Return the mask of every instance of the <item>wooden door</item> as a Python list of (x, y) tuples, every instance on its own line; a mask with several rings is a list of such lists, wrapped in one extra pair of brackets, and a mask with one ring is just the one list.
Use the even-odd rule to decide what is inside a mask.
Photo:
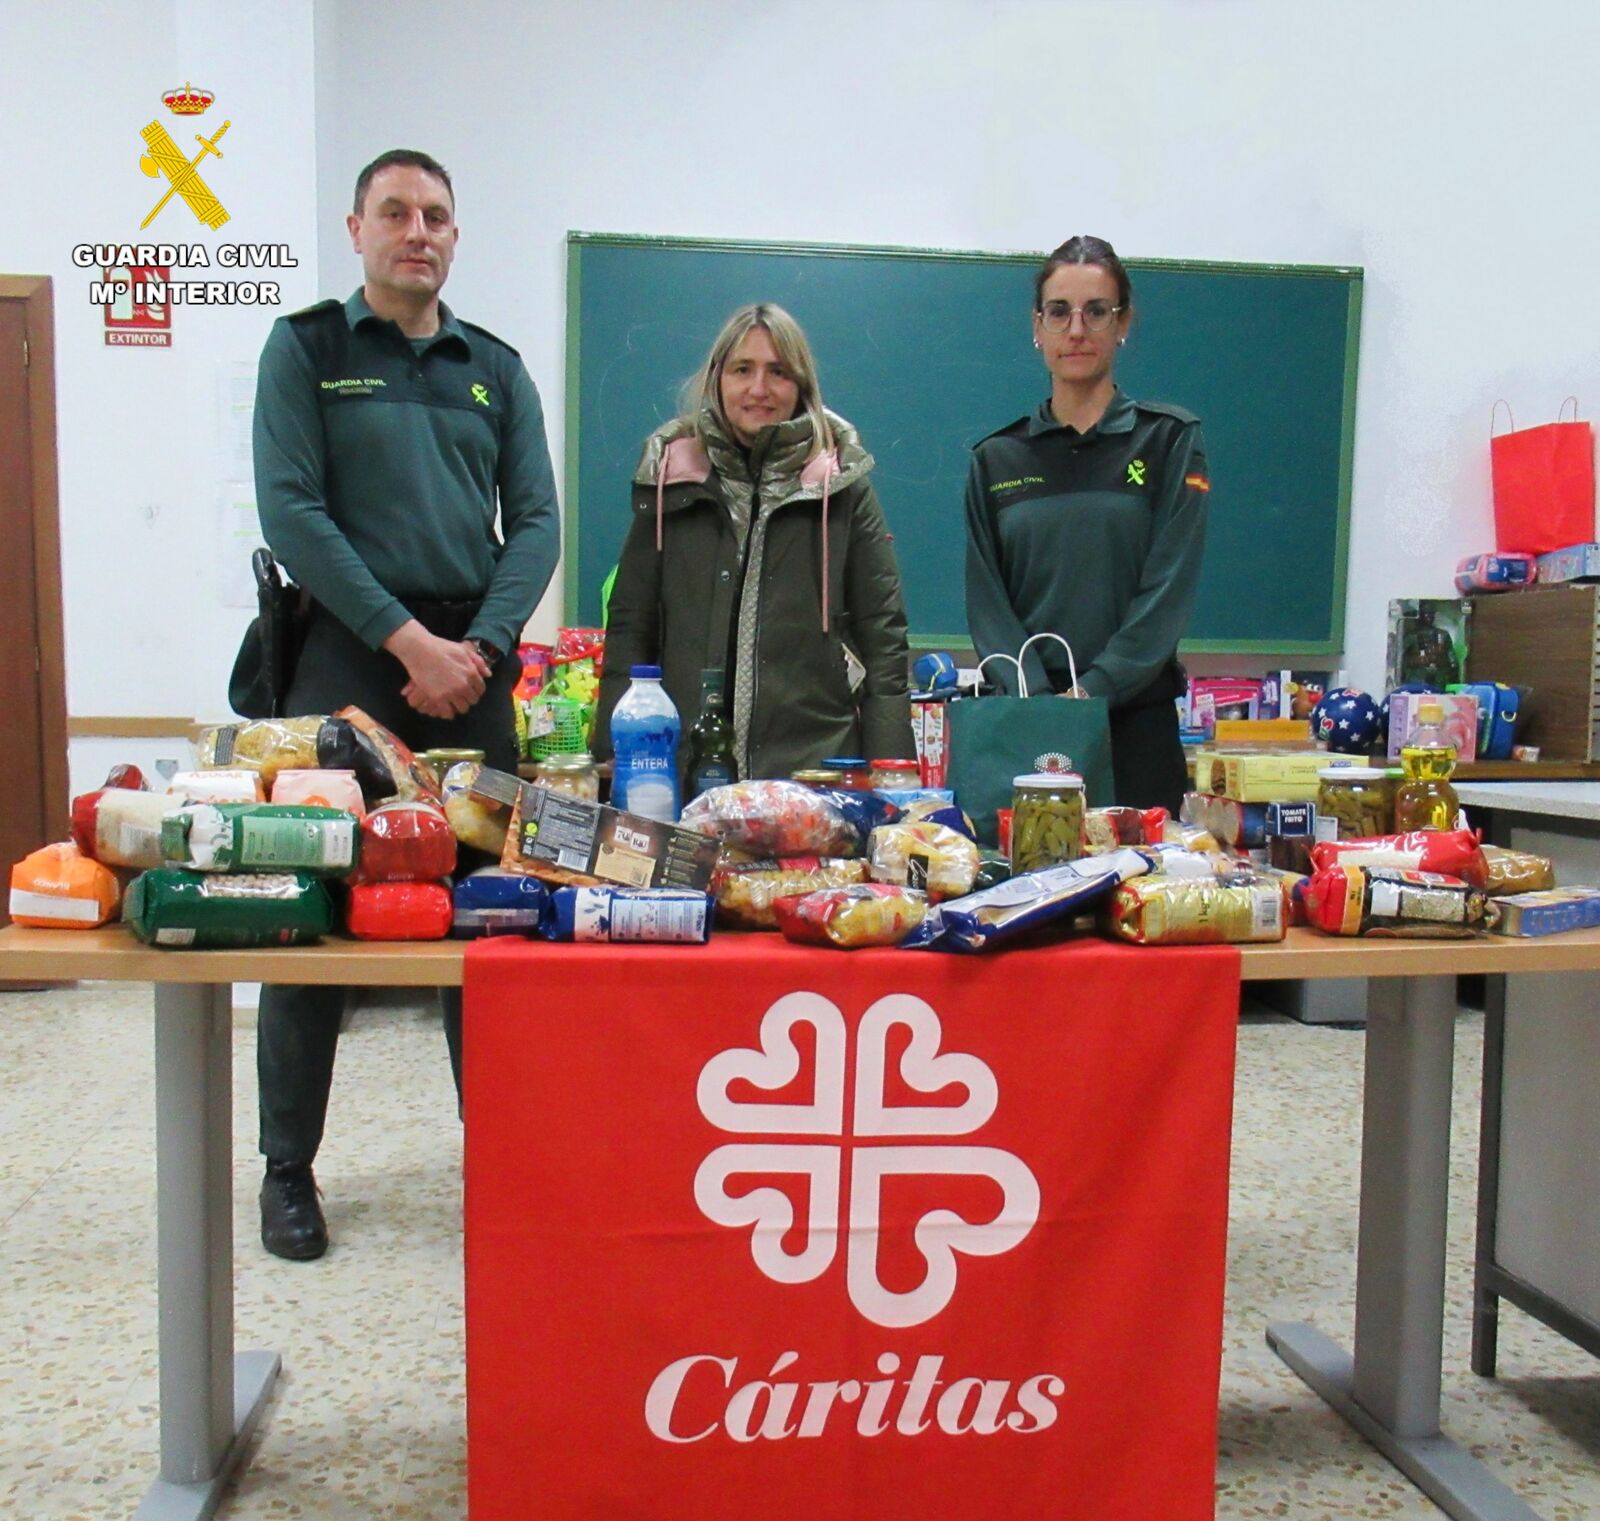
[(4, 733), (4, 794), (0, 812), (0, 923), (5, 923), (11, 864), (45, 842), (65, 837), (67, 799), (64, 683), (62, 670), (59, 559), (55, 503), (55, 457), (50, 295), (48, 280), (0, 276), (0, 733)]

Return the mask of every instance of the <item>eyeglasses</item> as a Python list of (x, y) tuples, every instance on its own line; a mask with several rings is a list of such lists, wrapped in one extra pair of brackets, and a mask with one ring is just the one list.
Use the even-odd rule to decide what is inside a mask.
[(1067, 301), (1051, 301), (1044, 303), (1039, 313), (1042, 325), (1046, 331), (1059, 334), (1069, 331), (1074, 314), (1081, 316), (1085, 331), (1093, 333), (1104, 332), (1124, 308), (1102, 299), (1093, 299), (1076, 309)]

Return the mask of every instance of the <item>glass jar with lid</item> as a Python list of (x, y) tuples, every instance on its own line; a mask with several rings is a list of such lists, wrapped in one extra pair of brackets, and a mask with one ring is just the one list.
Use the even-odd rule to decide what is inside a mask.
[(876, 790), (918, 789), (921, 785), (920, 769), (917, 760), (913, 758), (879, 758), (871, 760), (869, 779), (872, 788)]
[(821, 759), (819, 769), (840, 772), (842, 779), (838, 785), (845, 791), (865, 791), (870, 789), (869, 769), (865, 758), (857, 756), (834, 756)]
[(1325, 827), (1330, 820), (1336, 826), (1338, 839), (1365, 838), (1384, 835), (1390, 832), (1392, 793), (1383, 771), (1364, 767), (1331, 767), (1320, 770), (1317, 800), (1318, 822)]
[(565, 795), (595, 802), (599, 801), (599, 777), (597, 765), (593, 757), (586, 753), (560, 753), (545, 757), (534, 765), (531, 777), (536, 784)]
[(1025, 774), (1014, 777), (1010, 859), (1014, 872), (1024, 872), (1076, 860), (1082, 856), (1086, 804), (1083, 777), (1066, 770)]

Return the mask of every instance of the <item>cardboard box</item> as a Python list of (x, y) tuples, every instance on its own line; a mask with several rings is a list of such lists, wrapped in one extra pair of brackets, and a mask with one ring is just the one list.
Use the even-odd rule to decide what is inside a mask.
[(1499, 919), (1490, 927), (1498, 934), (1521, 937), (1534, 937), (1600, 925), (1600, 888), (1575, 886), (1503, 896), (1493, 900), (1493, 907), (1499, 911)]
[(1478, 597), (1466, 675), (1468, 683), (1503, 682), (1521, 689), (1520, 719), (1516, 736), (1517, 744), (1536, 747), (1543, 761), (1590, 762), (1600, 757), (1600, 585), (1589, 583), (1535, 586), (1511, 595)]
[(1385, 687), (1385, 692), (1407, 684), (1422, 684), (1439, 689), (1464, 680), (1471, 644), (1475, 598), (1413, 598), (1390, 601)]
[(1332, 766), (1367, 767), (1366, 758), (1317, 750), (1276, 754), (1249, 753), (1233, 754), (1202, 750), (1196, 757), (1195, 790), (1248, 803), (1315, 801), (1318, 790), (1318, 772)]
[(922, 786), (932, 788), (946, 787), (948, 764), (947, 733), (948, 701), (927, 701), (912, 703), (912, 721)]
[(1539, 556), (1536, 561), (1536, 577), (1539, 584), (1553, 584), (1580, 581), (1600, 580), (1600, 543), (1584, 543), (1561, 548)]
[(560, 884), (690, 888), (702, 892), (708, 890), (719, 851), (718, 842), (696, 832), (530, 784), (520, 784), (501, 862), (502, 867)]
[(1438, 704), (1443, 710), (1445, 731), (1456, 749), (1458, 762), (1464, 763), (1476, 760), (1478, 732), (1478, 701), (1475, 695), (1464, 693), (1437, 694), (1398, 692), (1391, 695), (1387, 759), (1398, 762), (1403, 747), (1417, 723), (1420, 706), (1429, 702)]

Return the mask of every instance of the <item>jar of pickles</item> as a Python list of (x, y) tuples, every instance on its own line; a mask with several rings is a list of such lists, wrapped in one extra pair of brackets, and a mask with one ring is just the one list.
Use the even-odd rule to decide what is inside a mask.
[(911, 789), (920, 787), (921, 783), (919, 764), (915, 758), (880, 758), (871, 760), (869, 780), (873, 790)]
[(599, 801), (599, 773), (594, 757), (586, 753), (559, 753), (544, 758), (534, 765), (531, 777), (536, 784), (565, 795), (595, 802)]
[(1392, 792), (1382, 770), (1360, 767), (1333, 767), (1320, 770), (1317, 803), (1319, 822), (1331, 820), (1337, 825), (1337, 839), (1366, 838), (1388, 834), (1390, 830)]
[(1014, 778), (1010, 859), (1015, 872), (1024, 872), (1076, 860), (1082, 856), (1086, 805), (1083, 777), (1068, 770), (1024, 774)]

